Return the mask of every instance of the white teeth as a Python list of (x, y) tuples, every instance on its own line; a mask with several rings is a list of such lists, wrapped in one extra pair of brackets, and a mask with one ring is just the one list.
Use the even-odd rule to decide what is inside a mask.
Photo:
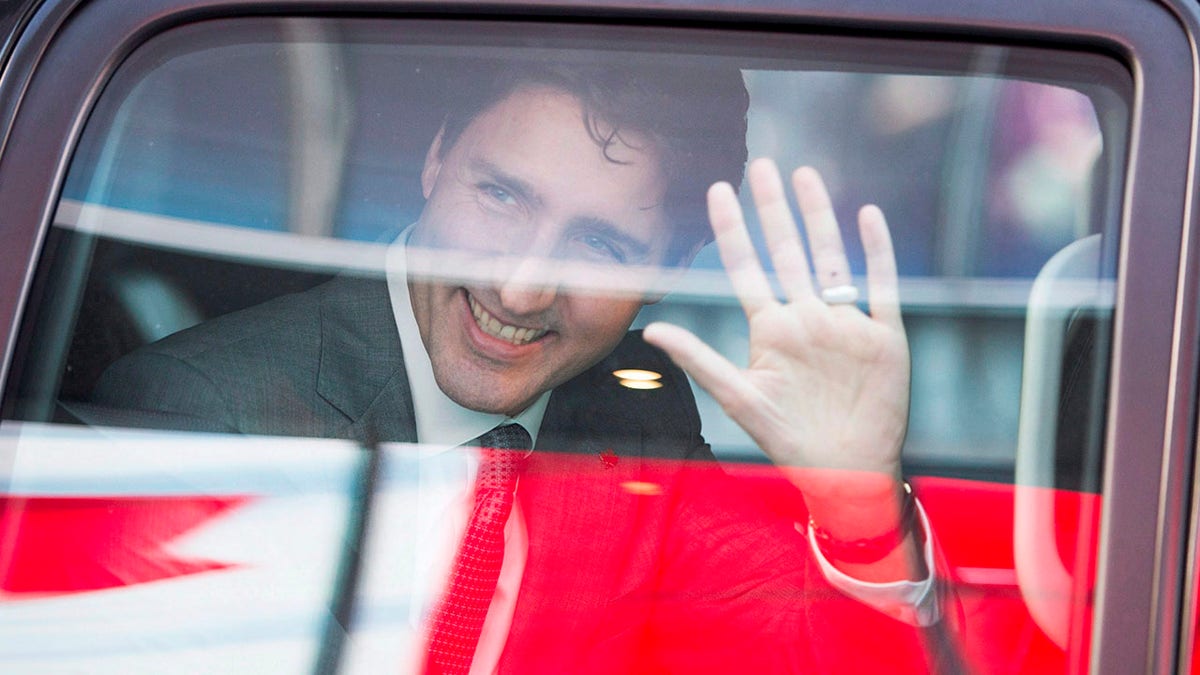
[(504, 324), (491, 315), (472, 297), (468, 296), (470, 308), (478, 326), (489, 335), (517, 345), (527, 344), (543, 336), (547, 331), (543, 329), (526, 328)]

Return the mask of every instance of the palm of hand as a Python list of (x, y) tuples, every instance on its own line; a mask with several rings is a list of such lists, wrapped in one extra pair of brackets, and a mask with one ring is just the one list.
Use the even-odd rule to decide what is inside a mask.
[(772, 306), (750, 317), (750, 360), (741, 373), (749, 388), (759, 391), (758, 401), (739, 416), (761, 415), (763, 421), (750, 423), (748, 430), (764, 451), (779, 465), (880, 471), (892, 474), (898, 470), (899, 452), (907, 422), (909, 369), (907, 343), (903, 332), (873, 321), (853, 308), (830, 307), (816, 299)]
[[(709, 192), (709, 211), (721, 256), (750, 326), (750, 352), (747, 368), (738, 368), (686, 330), (666, 324), (653, 324), (645, 330), (646, 339), (664, 350), (720, 403), (729, 416), (743, 427), (769, 457), (781, 466), (849, 470), (898, 478), (901, 446), (906, 428), (909, 398), (909, 354), (897, 296), (897, 273), (889, 234), (881, 211), (870, 205), (859, 212), (859, 228), (867, 258), (870, 313), (864, 313), (852, 304), (826, 304), (814, 289), (813, 272), (821, 288), (841, 287), (851, 278), (837, 223), (820, 176), (812, 169), (800, 169), (792, 176), (812, 253), (812, 272), (776, 170), (771, 162), (759, 159), (750, 166), (749, 178), (768, 247), (787, 300), (776, 299), (752, 245), (735, 195), (729, 185), (717, 184)], [(799, 480), (805, 493), (828, 490), (829, 480)]]

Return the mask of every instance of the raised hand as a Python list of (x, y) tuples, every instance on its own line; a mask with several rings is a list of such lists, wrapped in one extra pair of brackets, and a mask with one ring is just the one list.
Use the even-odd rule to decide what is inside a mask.
[(688, 372), (791, 478), (804, 493), (813, 515), (850, 539), (869, 536), (895, 526), (900, 480), (900, 451), (906, 429), (910, 379), (909, 355), (898, 303), (896, 265), (888, 229), (881, 210), (865, 205), (858, 214), (859, 231), (867, 259), (868, 314), (854, 303), (849, 266), (829, 197), (818, 172), (805, 166), (791, 176), (811, 249), (811, 267), (798, 233), (777, 168), (770, 160), (758, 159), (748, 167), (749, 182), (770, 255), (786, 298), (777, 300), (753, 246), (736, 196), (729, 184), (717, 183), (708, 192), (708, 208), (720, 255), (751, 328), (749, 366), (740, 369), (693, 334), (677, 326), (657, 322), (645, 328), (645, 339), (668, 353), (675, 362)]

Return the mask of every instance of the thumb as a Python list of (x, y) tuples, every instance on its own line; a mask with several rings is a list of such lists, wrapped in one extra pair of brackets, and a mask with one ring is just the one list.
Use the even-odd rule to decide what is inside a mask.
[(661, 322), (654, 322), (645, 327), (643, 334), (645, 341), (667, 353), (669, 357), (717, 401), (727, 413), (736, 419), (738, 411), (748, 410), (747, 406), (757, 398), (757, 392), (746, 379), (739, 368), (691, 332), (681, 327)]

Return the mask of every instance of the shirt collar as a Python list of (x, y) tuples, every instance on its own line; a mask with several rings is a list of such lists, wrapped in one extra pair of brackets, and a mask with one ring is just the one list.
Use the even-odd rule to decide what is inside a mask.
[(440, 452), (465, 444), (500, 424), (512, 422), (518, 423), (528, 431), (535, 445), (549, 398), (551, 392), (545, 392), (529, 407), (514, 417), (471, 410), (458, 404), (448, 397), (437, 385), (430, 360), (423, 344), (412, 308), (408, 285), (406, 245), (413, 228), (410, 224), (397, 238), (387, 251), (386, 274), (390, 300), (403, 350), (403, 355), (410, 387), (416, 423), (417, 439), (429, 451)]

